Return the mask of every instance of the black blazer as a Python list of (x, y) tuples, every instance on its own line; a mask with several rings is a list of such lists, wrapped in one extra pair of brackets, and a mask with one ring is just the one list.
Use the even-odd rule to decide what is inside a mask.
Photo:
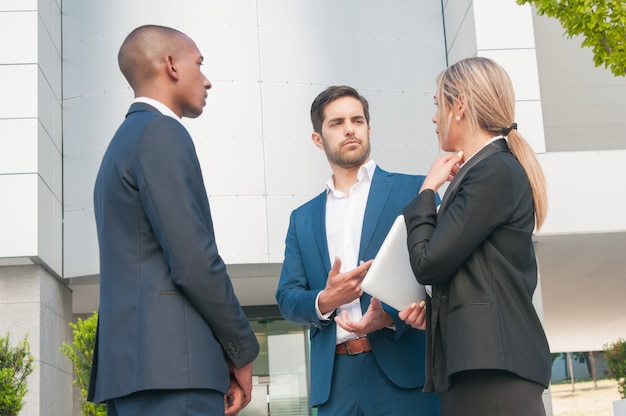
[(408, 243), (413, 270), (419, 282), (433, 287), (432, 299), (428, 306), (426, 391), (445, 391), (449, 386), (450, 376), (456, 372), (474, 369), (500, 369), (509, 371), (547, 387), (550, 381), (551, 361), (548, 343), (531, 299), (537, 283), (537, 266), (532, 239), (535, 222), (533, 199), (527, 175), (518, 161), (510, 152), (506, 141), (502, 138), (487, 145), (462, 166), (447, 190), (438, 213), (433, 191), (422, 191), (404, 210), (408, 234)]
[(100, 402), (147, 389), (210, 389), (226, 392), (229, 386), (228, 358), (238, 367), (253, 361), (258, 353), (259, 345), (234, 293), (225, 265), (218, 253), (207, 195), (192, 139), (181, 123), (145, 104), (135, 102), (107, 148), (95, 184), (94, 203), (100, 253), (100, 300), (98, 328), (88, 396), (89, 401)]

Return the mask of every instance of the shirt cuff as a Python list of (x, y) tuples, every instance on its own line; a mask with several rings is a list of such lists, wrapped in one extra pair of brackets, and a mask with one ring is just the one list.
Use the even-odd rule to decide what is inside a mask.
[(325, 314), (322, 314), (319, 307), (319, 297), (323, 291), (324, 290), (320, 291), (316, 297), (315, 306), (316, 313), (319, 320), (323, 320), (327, 321), (330, 320), (331, 315), (336, 311), (333, 310)]

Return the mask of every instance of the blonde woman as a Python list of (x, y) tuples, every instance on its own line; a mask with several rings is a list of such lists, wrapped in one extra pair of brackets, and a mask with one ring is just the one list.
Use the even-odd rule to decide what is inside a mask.
[[(537, 266), (532, 240), (533, 230), (541, 227), (547, 212), (545, 181), (539, 164), (531, 147), (518, 132), (514, 117), (515, 99), (511, 81), (501, 66), (487, 58), (473, 57), (458, 62), (446, 69), (438, 78), (435, 101), (438, 108), (433, 118), (442, 150), (450, 153), (438, 158), (431, 167), (418, 195), (404, 210), (412, 268), (419, 282), (432, 288), (432, 294), (427, 306), (427, 370), (425, 390), (441, 392), (441, 415), (507, 415), (545, 415), (541, 394), (550, 382), (551, 364), (549, 348), (541, 323), (532, 304), (532, 298), (537, 282)], [(447, 180), (451, 182), (438, 209), (435, 198), (436, 193)], [(413, 316), (405, 310), (400, 317), (413, 326)]]

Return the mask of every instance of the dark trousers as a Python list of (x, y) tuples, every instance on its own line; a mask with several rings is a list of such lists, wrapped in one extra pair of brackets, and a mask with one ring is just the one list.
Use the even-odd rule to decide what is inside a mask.
[(441, 416), (545, 416), (545, 411), (542, 399), (542, 394), (545, 388), (539, 384), (522, 378), (510, 372), (499, 370), (472, 370), (457, 373), (453, 375), (450, 390), (441, 394)]
[(396, 416), (400, 415), (431, 416), (439, 416), (439, 395), (434, 393), (423, 393), (420, 388), (405, 389), (397, 386), (390, 381), (379, 366), (373, 354), (369, 352), (351, 356), (347, 355), (335, 355), (329, 400), (318, 407), (318, 416)]
[(193, 390), (152, 390), (139, 392), (126, 396), (106, 401), (107, 416), (141, 416), (164, 415), (189, 416), (207, 416), (224, 415), (224, 395), (219, 391), (204, 389), (197, 389)]

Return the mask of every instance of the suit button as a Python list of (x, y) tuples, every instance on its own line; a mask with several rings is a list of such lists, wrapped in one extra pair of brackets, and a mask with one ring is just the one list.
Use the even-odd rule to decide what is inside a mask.
[(448, 296), (445, 295), (441, 297), (441, 303), (446, 304), (447, 304), (449, 300)]

